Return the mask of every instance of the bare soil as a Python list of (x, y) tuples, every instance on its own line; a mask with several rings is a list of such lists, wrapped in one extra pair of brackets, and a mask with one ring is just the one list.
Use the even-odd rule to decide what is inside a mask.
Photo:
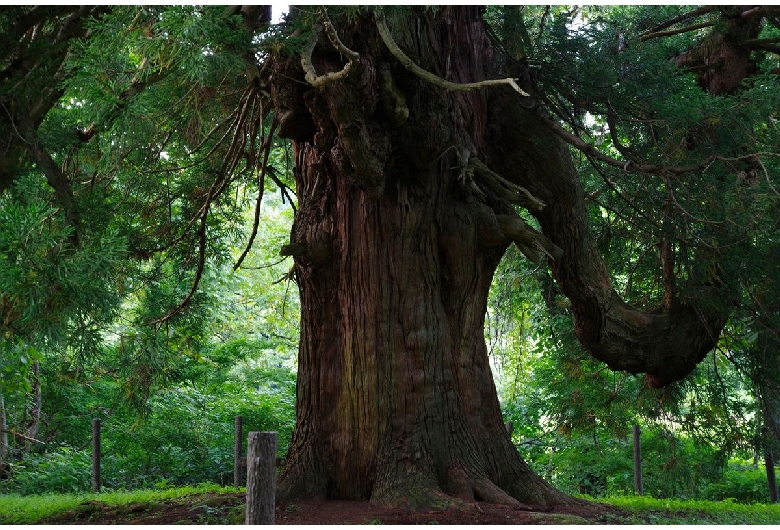
[[(541, 511), (529, 506), (514, 507), (478, 502), (456, 509), (415, 511), (395, 510), (372, 506), (367, 502), (309, 499), (278, 505), (276, 509), (276, 524), (478, 524), (484, 525), (501, 524), (590, 524), (619, 523), (621, 518), (618, 510), (602, 505), (563, 506), (549, 511)], [(38, 522), (38, 524), (134, 524), (157, 525), (182, 524), (244, 524), (245, 495), (241, 493), (226, 494), (200, 494), (158, 503), (138, 503), (116, 506), (88, 500), (76, 508)]]

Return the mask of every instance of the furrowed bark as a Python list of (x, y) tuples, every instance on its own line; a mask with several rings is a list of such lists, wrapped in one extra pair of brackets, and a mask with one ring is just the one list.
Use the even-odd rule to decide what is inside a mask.
[[(280, 128), (294, 139), (299, 207), (287, 252), (294, 247), (296, 279), (301, 293), (302, 314), (298, 371), (297, 424), (279, 483), (280, 496), (318, 495), (343, 499), (371, 499), (374, 503), (415, 508), (483, 501), (548, 505), (574, 501), (540, 480), (521, 459), (504, 428), (484, 340), (484, 314), (493, 273), (508, 243), (525, 236), (520, 224), (508, 221), (514, 212), (509, 201), (498, 198), (477, 175), (467, 175), (464, 149), (478, 160), (486, 139), (487, 98), (483, 92), (454, 93), (420, 79), (400, 65), (376, 35), (364, 35), (366, 24), (349, 25), (330, 16), (345, 46), (360, 50), (360, 63), (343, 77), (305, 90), (284, 81), (303, 77), (299, 64), (292, 60), (278, 64), (283, 74), (272, 92), (283, 97)], [(448, 69), (453, 83), (483, 80), (489, 44), (476, 8), (444, 8), (435, 14), (420, 12), (390, 23), (399, 46), (420, 51), (420, 66), (439, 74)], [(324, 42), (311, 52), (311, 65), (321, 76), (343, 69), (343, 60)], [(453, 49), (442, 49), (436, 32), (444, 31)], [(408, 105), (408, 114), (397, 111), (400, 104)]]

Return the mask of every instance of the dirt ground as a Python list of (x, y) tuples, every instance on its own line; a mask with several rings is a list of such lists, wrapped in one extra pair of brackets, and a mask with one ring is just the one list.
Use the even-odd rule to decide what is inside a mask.
[[(276, 524), (484, 524), (589, 524), (620, 523), (619, 511), (602, 506), (584, 506), (562, 507), (549, 511), (536, 511), (531, 507), (514, 507), (475, 502), (464, 509), (434, 510), (411, 512), (373, 507), (366, 502), (336, 501), (310, 499), (293, 503), (279, 504), (276, 509)], [(93, 501), (86, 501), (73, 510), (42, 520), (38, 524), (134, 524), (157, 525), (182, 524), (244, 524), (245, 498), (244, 494), (200, 494), (161, 503), (138, 503), (121, 506), (112, 506)]]

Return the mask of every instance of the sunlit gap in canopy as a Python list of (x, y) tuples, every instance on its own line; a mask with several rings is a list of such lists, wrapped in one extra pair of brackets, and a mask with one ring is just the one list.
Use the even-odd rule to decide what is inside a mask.
[(289, 5), (272, 4), (272, 20), (271, 20), (273, 24), (277, 24), (281, 22), (283, 17), (289, 12)]

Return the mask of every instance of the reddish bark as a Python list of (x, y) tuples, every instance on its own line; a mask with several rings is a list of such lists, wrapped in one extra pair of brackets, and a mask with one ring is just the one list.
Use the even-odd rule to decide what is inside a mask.
[(751, 8), (755, 6), (721, 6), (718, 29), (710, 33), (698, 46), (679, 55), (675, 61), (678, 67), (691, 69), (697, 73), (697, 79), (701, 88), (714, 95), (733, 93), (740, 85), (744, 79), (757, 72), (756, 64), (752, 56), (752, 49), (746, 43), (757, 38), (761, 31), (763, 23), (762, 16)]
[[(549, 505), (570, 500), (541, 481), (521, 460), (504, 428), (483, 337), (487, 296), (494, 271), (510, 239), (495, 231), (490, 237), (479, 219), (490, 214), (463, 189), (458, 149), (465, 146), (474, 155), (484, 152), (487, 126), (486, 93), (452, 93), (426, 83), (399, 68), (366, 21), (338, 28), (345, 43), (360, 39), (361, 67), (346, 79), (308, 90), (295, 83), (275, 86), (277, 101), (284, 101), (282, 129), (295, 140), (297, 192), (300, 202), (288, 252), (295, 255), (295, 273), (301, 295), (302, 312), (297, 406), (298, 420), (287, 462), (280, 479), (280, 492), (289, 495), (319, 495), (343, 499), (368, 499), (388, 505), (427, 506), (456, 499)], [(453, 81), (483, 80), (490, 49), (477, 9), (443, 9), (392, 22), (400, 45), (419, 52), (418, 63)], [(341, 70), (340, 59), (325, 46), (316, 50), (312, 61), (318, 73)], [(280, 66), (288, 80), (303, 77), (294, 59)], [(408, 121), (395, 109), (408, 104)]]
[[(667, 312), (645, 313), (629, 306), (614, 292), (607, 269), (590, 237), (582, 189), (568, 149), (533, 108), (535, 102), (505, 87), (478, 92), (448, 92), (405, 71), (383, 45), (370, 18), (334, 21), (344, 45), (360, 54), (359, 65), (345, 77), (314, 88), (304, 83), (299, 58), (278, 61), (272, 89), (282, 132), (294, 142), (299, 210), (286, 253), (295, 256), (295, 275), (301, 292), (302, 316), (298, 374), (297, 425), (279, 487), (284, 496), (317, 495), (343, 499), (368, 499), (390, 505), (425, 506), (455, 499), (542, 504), (573, 502), (533, 474), (517, 453), (503, 427), (483, 336), (487, 295), (494, 270), (511, 239), (523, 244), (515, 230), (519, 220), (507, 198), (475, 173), (464, 171), (469, 159), (484, 163), (501, 178), (526, 188), (547, 205), (534, 213), (548, 237), (563, 250), (563, 256), (550, 262), (556, 279), (572, 304), (579, 337), (592, 354), (616, 369), (648, 373), (653, 384), (662, 385), (686, 376), (714, 344), (726, 318), (691, 299), (670, 301)], [(397, 42), (418, 65), (446, 80), (464, 83), (507, 75), (492, 75), (495, 57), (477, 8), (447, 8), (409, 13), (387, 20)], [(318, 75), (341, 71), (345, 59), (321, 41), (310, 61)]]

